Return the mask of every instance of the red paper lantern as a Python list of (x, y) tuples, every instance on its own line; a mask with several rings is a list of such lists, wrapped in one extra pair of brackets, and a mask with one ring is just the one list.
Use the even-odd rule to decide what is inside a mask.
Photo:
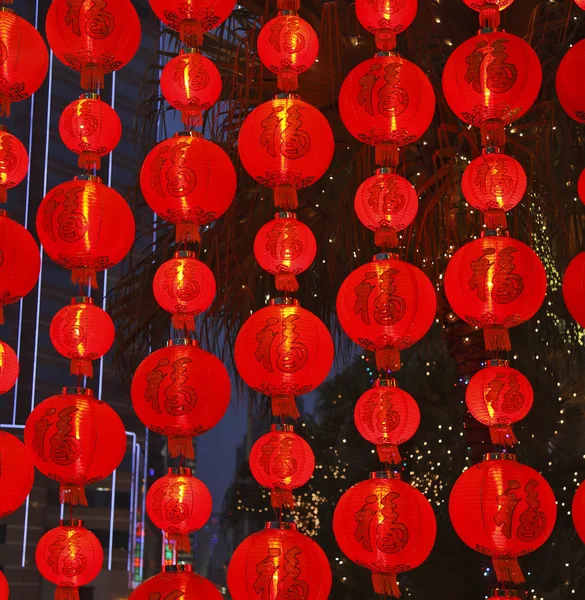
[(396, 370), (400, 369), (400, 358), (399, 351), (407, 348), (418, 341), (428, 332), (436, 316), (436, 292), (431, 282), (423, 272), (409, 263), (399, 260), (395, 254), (382, 253), (375, 256), (372, 262), (366, 264), (353, 271), (345, 280), (339, 290), (337, 298), (337, 314), (341, 325), (346, 334), (356, 343), (368, 350), (375, 351), (377, 368), (382, 371)]
[(461, 319), (484, 330), (485, 345), (487, 350), (511, 350), (508, 328), (516, 326), (532, 318), (543, 303), (546, 292), (546, 272), (538, 256), (526, 244), (506, 236), (482, 234), (482, 237), (461, 247), (450, 260), (445, 273), (444, 284), (447, 299), (453, 310)]
[(585, 169), (584, 169), (579, 176), (577, 188), (578, 188), (578, 195), (582, 203), (585, 204)]
[(483, 154), (472, 161), (466, 168), (463, 174), (461, 185), (463, 193), (468, 203), (473, 207), (483, 212), (486, 225), (488, 229), (507, 228), (505, 212), (514, 208), (521, 200), (526, 190), (527, 181), (524, 170), (520, 164), (512, 157), (499, 152), (489, 153), (484, 149)]
[(140, 176), (140, 186), (145, 199), (152, 210), (163, 219), (177, 226), (177, 242), (200, 242), (199, 227), (210, 223), (222, 216), (232, 203), (236, 190), (236, 177), (235, 170), (227, 154), (217, 145), (204, 139), (198, 132), (184, 132), (160, 143), (148, 154), (142, 166)]
[(395, 379), (380, 379), (376, 380), (374, 386), (360, 397), (355, 407), (354, 416), (355, 425), (362, 437), (375, 445), (381, 462), (399, 464), (402, 460), (397, 446), (407, 441), (414, 435), (420, 423), (420, 413), (418, 405), (411, 395), (397, 387)]
[(418, 66), (394, 53), (380, 52), (376, 56), (361, 63), (349, 73), (342, 85), (339, 97), (339, 109), (341, 118), (348, 131), (360, 141), (376, 147), (376, 163), (385, 166), (396, 166), (398, 162), (398, 147), (412, 143), (421, 137), (427, 130), (433, 118), (435, 107), (435, 97), (433, 89), (427, 76)]
[(199, 600), (222, 600), (223, 597), (215, 585), (208, 580), (194, 573), (192, 565), (180, 564), (178, 565), (162, 565), (162, 572), (145, 581), (135, 590), (131, 594), (129, 600), (152, 600), (157, 598), (161, 600), (188, 600), (192, 598)]
[(26, 99), (38, 90), (45, 78), (48, 70), (49, 58), (46, 46), (39, 32), (29, 23), (17, 15), (11, 10), (4, 7), (0, 14), (0, 116), (5, 117), (10, 116), (10, 104)]
[(573, 318), (581, 327), (585, 327), (585, 306), (583, 302), (585, 295), (585, 252), (582, 252), (573, 258), (566, 270), (563, 280), (562, 290), (565, 303), (569, 312)]
[(503, 146), (505, 142), (503, 127), (524, 115), (535, 101), (541, 86), (542, 72), (538, 57), (529, 44), (519, 37), (502, 31), (479, 33), (456, 48), (447, 61), (443, 74), (443, 91), (447, 102), (454, 113), (463, 121), (477, 127), (482, 127), (483, 146)]
[(92, 361), (101, 358), (109, 351), (113, 343), (115, 334), (114, 325), (108, 313), (101, 308), (94, 305), (92, 298), (81, 296), (72, 298), (70, 305), (61, 309), (52, 320), (50, 327), (50, 336), (53, 346), (63, 356), (72, 360), (70, 374), (80, 376), (93, 377)]
[(124, 426), (119, 416), (110, 406), (94, 397), (91, 389), (79, 388), (63, 388), (62, 393), (45, 400), (38, 405), (28, 417), (25, 427), (25, 442), (29, 455), (37, 469), (46, 476), (60, 483), (60, 503), (88, 506), (83, 485), (97, 482), (108, 476), (120, 465), (126, 450), (126, 435)]
[(296, 214), (289, 212), (275, 213), (273, 220), (265, 224), (257, 233), (254, 244), (254, 254), (260, 266), (269, 273), (275, 275), (275, 285), (277, 290), (293, 292), (299, 289), (298, 283), (295, 276), (303, 272), (310, 267), (315, 258), (317, 249), (315, 237), (309, 227), (297, 220)]
[(19, 364), (18, 359), (13, 349), (9, 345), (4, 342), (0, 341), (0, 395), (6, 393), (12, 389), (18, 379), (19, 373)]
[(298, 208), (297, 190), (307, 187), (322, 177), (332, 161), (334, 149), (333, 135), (328, 121), (318, 109), (300, 100), (297, 94), (279, 94), (269, 101), (258, 106), (247, 116), (241, 127), (238, 140), (238, 150), (243, 167), (259, 183), (274, 190), (275, 205), (286, 210)]
[(498, 581), (503, 582), (524, 583), (524, 578), (516, 558), (533, 551), (546, 542), (554, 527), (557, 511), (554, 493), (544, 478), (532, 468), (517, 462), (514, 454), (498, 453), (485, 455), (483, 462), (469, 468), (459, 477), (452, 490), (449, 502), (449, 514), (456, 533), (468, 546), (491, 557)]
[(9, 598), (9, 587), (8, 582), (4, 574), (0, 570), (0, 600), (8, 600)]
[(71, 269), (73, 283), (87, 285), (97, 288), (96, 272), (111, 268), (120, 262), (130, 250), (135, 238), (135, 224), (132, 211), (122, 196), (115, 190), (103, 184), (100, 177), (89, 175), (81, 175), (52, 189), (41, 202), (37, 213), (36, 226), (38, 236), (46, 252), (53, 261), (67, 269)]
[(67, 521), (61, 520), (59, 526), (47, 532), (40, 540), (36, 548), (36, 564), (39, 571), (44, 578), (58, 586), (54, 596), (55, 600), (79, 600), (78, 588), (89, 584), (97, 577), (102, 568), (103, 562), (103, 552), (101, 543), (95, 535), (84, 527), (82, 520), (75, 520)]
[(375, 231), (375, 244), (385, 250), (398, 246), (398, 240), (396, 232), (404, 229), (413, 222), (418, 210), (418, 196), (416, 190), (407, 179), (393, 173), (391, 169), (382, 168), (377, 170), (375, 175), (365, 180), (359, 187), (354, 200), (354, 207), (357, 215), (362, 224), (369, 229)]
[(7, 199), (7, 190), (21, 183), (25, 177), (28, 171), (29, 160), (27, 152), (24, 146), (17, 137), (9, 133), (6, 126), (0, 124), (0, 203), (5, 203)]
[(104, 75), (117, 70), (129, 63), (139, 48), (141, 37), (140, 21), (131, 0), (101, 0), (97, 2), (93, 0), (54, 0), (49, 7), (46, 20), (46, 33), (50, 47), (61, 62), (76, 71), (81, 72), (81, 88), (89, 90), (96, 90), (104, 87)]
[(167, 540), (176, 544), (176, 550), (191, 553), (189, 534), (198, 530), (205, 525), (211, 515), (212, 507), (212, 497), (205, 484), (193, 476), (190, 468), (178, 468), (169, 468), (167, 475), (160, 478), (153, 483), (148, 492), (146, 502), (146, 509), (149, 517), (154, 525), (166, 533)]
[(579, 8), (584, 9), (585, 9), (585, 0), (575, 0), (575, 2)]
[(581, 40), (571, 47), (569, 49), (561, 61), (556, 74), (556, 88), (559, 101), (566, 113), (573, 119), (581, 123), (585, 123), (585, 103), (582, 98), (583, 90), (578, 74), (583, 72), (585, 65), (585, 40)]
[(135, 372), (132, 383), (131, 393), (134, 410), (138, 417), (147, 428), (169, 438), (169, 452), (172, 457), (183, 456), (194, 460), (193, 446), (191, 438), (203, 434), (217, 424), (226, 412), (230, 399), (231, 387), (228, 373), (222, 362), (213, 355), (201, 349), (195, 340), (182, 339), (169, 342), (167, 347), (157, 350), (145, 358)]
[(221, 75), (213, 62), (194, 49), (186, 49), (167, 63), (162, 72), (160, 81), (161, 91), (168, 103), (176, 109), (181, 111), (183, 123), (189, 128), (202, 124), (202, 111), (208, 109), (216, 103), (221, 93), (222, 87)]
[(268, 522), (262, 531), (253, 534), (244, 540), (235, 551), (230, 562), (227, 575), (227, 584), (232, 600), (276, 600), (282, 598), (301, 598), (305, 600), (327, 600), (331, 587), (332, 576), (328, 560), (322, 549), (309, 537), (297, 532), (295, 523), (281, 522)]
[(196, 253), (191, 251), (179, 251), (174, 253), (174, 258), (162, 264), (155, 274), (153, 281), (153, 290), (156, 301), (162, 308), (172, 314), (172, 323), (174, 328), (191, 331), (195, 329), (194, 317), (209, 308), (216, 294), (216, 283), (212, 272), (207, 266), (196, 258)]
[(151, 6), (157, 17), (172, 29), (179, 32), (181, 41), (188, 46), (193, 47), (202, 46), (204, 33), (221, 25), (230, 15), (235, 5), (235, 0), (149, 0)]
[(34, 480), (34, 468), (23, 443), (16, 437), (5, 432), (0, 432), (0, 463), (3, 467), (0, 471), (0, 484), (2, 491), (0, 498), (0, 518), (4, 518), (13, 513), (24, 503), (32, 488)]
[(98, 94), (89, 93), (81, 95), (79, 99), (68, 105), (61, 115), (59, 123), (59, 131), (62, 141), (68, 149), (79, 155), (78, 166), (85, 170), (101, 169), (101, 158), (114, 150), (120, 141), (122, 133), (122, 127), (120, 119), (115, 110), (109, 105), (101, 100)]
[(3, 306), (17, 302), (31, 291), (38, 280), (40, 269), (40, 251), (31, 234), (23, 226), (9, 218), (6, 211), (0, 209), (0, 324), (4, 324), (3, 313)]
[(406, 30), (410, 25), (416, 16), (418, 0), (356, 0), (355, 8), (357, 17), (362, 26), (370, 32), (376, 35), (376, 46), (381, 50), (392, 50), (395, 46), (395, 34)]
[(285, 92), (292, 92), (298, 89), (298, 75), (312, 66), (317, 57), (319, 49), (319, 43), (317, 34), (308, 22), (299, 17), (296, 13), (289, 11), (279, 11), (278, 16), (268, 22), (261, 28), (258, 38), (258, 53), (261, 61), (267, 68), (278, 76), (277, 84), (279, 89)]
[(313, 473), (315, 465), (315, 457), (308, 443), (294, 432), (292, 425), (271, 425), (271, 431), (258, 439), (252, 448), (249, 459), (250, 469), (255, 480), (261, 485), (271, 490), (271, 505), (275, 508), (285, 508), (293, 509), (295, 505), (292, 490), (302, 486), (308, 482)]
[(241, 328), (235, 342), (235, 361), (238, 372), (249, 387), (272, 398), (272, 411), (275, 416), (288, 416), (296, 419), (300, 416), (293, 397), (305, 394), (316, 388), (328, 375), (332, 365), (334, 349), (330, 333), (322, 321), (309, 311), (300, 307), (298, 300), (290, 298), (279, 298), (270, 300), (270, 304), (251, 315)]
[(571, 513), (574, 525), (578, 535), (582, 542), (585, 543), (585, 484), (581, 483), (575, 494), (572, 502)]
[(508, 360), (490, 360), (485, 368), (477, 372), (470, 380), (466, 390), (466, 403), (471, 413), (475, 419), (485, 425), (489, 426), (492, 444), (511, 446), (516, 444), (517, 440), (513, 432), (511, 425), (525, 417), (532, 406), (534, 397), (533, 391), (529, 381), (522, 373), (508, 366)]
[(356, 484), (344, 493), (336, 506), (333, 519), (333, 529), (336, 540), (342, 551), (350, 560), (372, 571), (372, 577), (375, 593), (400, 598), (395, 574), (416, 568), (426, 560), (432, 550), (436, 536), (436, 519), (430, 503), (419, 490), (400, 480), (399, 474), (388, 471), (372, 473), (370, 479)]

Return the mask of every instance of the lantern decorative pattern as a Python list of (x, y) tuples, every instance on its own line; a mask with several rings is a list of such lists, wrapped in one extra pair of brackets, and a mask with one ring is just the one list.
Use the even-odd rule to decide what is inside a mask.
[(2, 341), (0, 341), (0, 395), (9, 392), (14, 386), (19, 374), (19, 362), (15, 352), (9, 345)]
[(270, 432), (260, 437), (253, 446), (249, 458), (250, 468), (255, 480), (261, 485), (271, 490), (271, 505), (275, 508), (294, 508), (294, 501), (292, 490), (305, 484), (309, 480), (313, 473), (315, 465), (315, 457), (310, 447), (306, 441), (294, 432), (292, 425), (272, 425)]
[(268, 522), (262, 531), (253, 534), (247, 538), (236, 548), (229, 565), (227, 576), (227, 582), (231, 597), (235, 600), (255, 600), (260, 597), (266, 600), (273, 600), (291, 593), (290, 590), (304, 590), (303, 600), (328, 600), (332, 582), (331, 571), (327, 557), (321, 548), (309, 537), (297, 531), (295, 523), (283, 522)]
[(521, 583), (525, 581), (517, 559), (535, 550), (545, 543), (553, 529), (557, 515), (556, 501), (552, 490), (544, 478), (532, 468), (517, 462), (514, 454), (498, 453), (485, 456), (482, 463), (472, 466), (462, 474), (453, 487), (449, 502), (449, 514), (455, 531), (465, 544), (478, 551), (491, 557), (498, 581), (503, 582)]
[(7, 200), (7, 190), (12, 188), (22, 182), (28, 171), (28, 164), (29, 160), (27, 152), (24, 146), (17, 137), (9, 133), (5, 125), (0, 125), (0, 203), (5, 203)]
[(15, 512), (24, 503), (32, 488), (34, 480), (34, 468), (23, 443), (17, 437), (0, 430), (0, 463), (2, 467), (0, 471), (0, 484), (2, 491), (0, 498), (0, 518), (4, 518)]
[(565, 273), (563, 280), (562, 290), (565, 303), (569, 312), (573, 318), (581, 327), (585, 327), (585, 307), (582, 300), (585, 296), (585, 252), (582, 252), (572, 259)]
[(94, 397), (91, 389), (81, 388), (64, 388), (62, 394), (51, 397), (38, 404), (28, 417), (25, 427), (25, 445), (36, 468), (46, 476), (60, 483), (60, 503), (88, 506), (83, 485), (97, 482), (108, 476), (120, 465), (126, 451), (126, 435), (125, 428), (120, 418), (110, 406)]
[(194, 460), (192, 437), (201, 435), (216, 425), (226, 412), (229, 403), (231, 387), (229, 375), (223, 363), (213, 355), (200, 348), (197, 342), (191, 339), (171, 340), (167, 347), (156, 351), (146, 357), (137, 369), (132, 382), (131, 394), (134, 410), (141, 421), (150, 430), (168, 437), (170, 456), (175, 457), (182, 456)]
[(432, 549), (436, 538), (436, 519), (429, 502), (417, 489), (400, 480), (399, 474), (388, 471), (371, 473), (370, 479), (356, 484), (344, 493), (336, 506), (333, 519), (333, 529), (336, 540), (341, 549), (350, 560), (371, 570), (375, 593), (393, 597), (400, 597), (396, 574), (416, 568), (425, 561)]
[(270, 305), (256, 312), (245, 322), (237, 336), (235, 347), (235, 362), (239, 373), (249, 387), (272, 398), (272, 411), (274, 416), (287, 416), (297, 419), (299, 415), (294, 398), (307, 393), (316, 388), (328, 375), (333, 362), (333, 343), (328, 329), (317, 317), (307, 310), (301, 308), (297, 300), (288, 298), (278, 298), (270, 300)]
[(275, 286), (277, 290), (282, 291), (294, 292), (298, 290), (297, 274), (301, 273), (310, 267), (315, 258), (317, 249), (315, 237), (309, 227), (297, 219), (296, 214), (291, 212), (283, 212), (274, 214), (274, 220), (267, 223), (258, 231), (254, 244), (254, 253), (257, 261), (262, 268), (275, 276)]
[(212, 505), (211, 495), (205, 484), (192, 475), (191, 468), (168, 468), (168, 473), (154, 482), (149, 489), (146, 500), (146, 509), (149, 516), (154, 525), (166, 533), (168, 542), (175, 542), (177, 551), (191, 552), (191, 547), (189, 535), (204, 526), (211, 515)]

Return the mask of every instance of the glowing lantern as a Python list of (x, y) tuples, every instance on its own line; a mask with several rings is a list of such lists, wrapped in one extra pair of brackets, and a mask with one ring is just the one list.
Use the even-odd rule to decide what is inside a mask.
[(581, 482), (572, 502), (571, 513), (574, 525), (578, 535), (582, 542), (585, 543), (585, 484)]
[(182, 564), (176, 565), (162, 565), (162, 572), (145, 581), (130, 594), (129, 600), (152, 600), (157, 598), (161, 600), (188, 600), (192, 598), (199, 600), (223, 600), (223, 597), (215, 585), (208, 580), (194, 573), (192, 565)]
[(585, 307), (583, 301), (585, 294), (585, 251), (575, 257), (570, 263), (564, 275), (562, 288), (564, 300), (568, 310), (573, 318), (581, 327), (585, 327)]
[(9, 598), (9, 587), (8, 582), (5, 575), (0, 570), (0, 600), (8, 600)]
[(4, 342), (0, 341), (0, 395), (8, 392), (13, 388), (19, 375), (19, 363), (15, 352), (9, 345)]
[(31, 491), (34, 480), (34, 468), (24, 445), (17, 437), (2, 431), (0, 435), (0, 463), (2, 467), (0, 471), (0, 484), (2, 491), (0, 498), (0, 518), (5, 518), (22, 506)]
[(9, 133), (5, 125), (0, 125), (0, 203), (5, 203), (7, 199), (7, 190), (19, 184), (25, 177), (28, 171), (29, 158), (25, 148), (18, 138)]
[(585, 123), (585, 103), (582, 98), (583, 92), (583, 87), (580, 78), (576, 74), (582, 73), (585, 66), (585, 40), (581, 40), (569, 48), (559, 65), (556, 76), (556, 89), (559, 101), (567, 114), (576, 121), (581, 123)]
[(577, 186), (578, 190), (578, 195), (582, 203), (585, 204), (585, 168), (581, 173), (579, 177)]
[(357, 17), (362, 26), (370, 32), (375, 34), (375, 41), (378, 48), (386, 51), (394, 49), (396, 40), (395, 35), (406, 30), (410, 25), (416, 16), (418, 0), (356, 0), (355, 8)]

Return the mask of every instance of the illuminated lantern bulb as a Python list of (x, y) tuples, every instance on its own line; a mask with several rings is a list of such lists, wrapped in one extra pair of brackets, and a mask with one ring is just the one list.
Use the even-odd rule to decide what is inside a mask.
[(315, 457), (308, 443), (295, 433), (292, 425), (278, 425), (272, 424), (270, 433), (261, 436), (256, 442), (252, 448), (249, 459), (250, 469), (255, 480), (261, 485), (270, 489), (271, 505), (275, 508), (286, 508), (293, 509), (295, 505), (292, 490), (307, 483), (313, 474), (315, 465)]
[(268, 522), (263, 530), (249, 536), (238, 546), (232, 556), (227, 573), (227, 583), (231, 598), (235, 600), (256, 600), (260, 598), (275, 600), (289, 596), (306, 600), (327, 600), (331, 587), (332, 577), (328, 559), (320, 546), (309, 537), (298, 532), (295, 524), (287, 522)]
[(62, 504), (80, 505), (87, 506), (84, 485), (97, 482), (109, 476), (121, 463), (126, 450), (126, 435), (125, 428), (119, 416), (110, 406), (94, 397), (91, 389), (81, 388), (63, 388), (62, 393), (51, 397), (38, 404), (27, 419), (24, 431), (25, 446), (31, 459), (38, 470), (48, 477), (60, 483), (60, 499)]
[(0, 571), (0, 600), (8, 600), (9, 598), (9, 587), (8, 582), (4, 573)]
[(392, 169), (382, 168), (376, 170), (376, 174), (363, 182), (358, 189), (354, 202), (354, 207), (357, 215), (362, 224), (375, 232), (375, 244), (383, 250), (387, 250), (398, 246), (397, 231), (401, 231), (413, 222), (418, 210), (418, 196), (415, 189), (408, 180), (394, 173)]
[(566, 270), (563, 280), (562, 290), (565, 303), (569, 312), (573, 318), (581, 327), (585, 327), (585, 307), (583, 301), (585, 294), (585, 252), (582, 252), (573, 258)]
[(378, 49), (385, 51), (394, 50), (396, 43), (396, 34), (405, 31), (413, 21), (417, 11), (418, 0), (389, 0), (378, 2), (366, 0), (356, 0), (355, 8), (357, 17), (362, 26), (371, 33), (375, 34), (375, 42)]
[(130, 594), (129, 600), (152, 600), (157, 598), (163, 600), (171, 599), (182, 600), (196, 599), (201, 600), (223, 600), (223, 596), (214, 584), (194, 572), (192, 565), (182, 564), (162, 565), (162, 572), (146, 580)]
[(336, 507), (333, 518), (333, 531), (340, 549), (350, 560), (372, 571), (374, 593), (397, 598), (401, 596), (395, 576), (399, 573), (416, 568), (426, 560), (433, 548), (436, 536), (436, 518), (428, 500), (419, 490), (400, 480), (400, 474), (387, 471), (371, 473), (370, 479), (354, 485), (343, 494)]
[(21, 225), (8, 217), (8, 213), (4, 210), (0, 210), (0, 255), (2, 259), (0, 263), (0, 324), (4, 324), (3, 309), (5, 305), (16, 303), (30, 292), (38, 281), (40, 269), (40, 251), (32, 235)]
[(189, 128), (202, 125), (202, 111), (208, 109), (216, 103), (221, 93), (222, 87), (222, 82), (220, 74), (214, 63), (195, 49), (186, 49), (166, 64), (162, 72), (160, 81), (161, 91), (168, 103), (182, 113), (182, 122)]
[(444, 286), (447, 299), (453, 310), (461, 319), (474, 326), (483, 329), (486, 350), (494, 351), (511, 349), (508, 329), (531, 319), (542, 305), (546, 292), (546, 272), (540, 259), (530, 247), (519, 241), (498, 232), (482, 232), (482, 237), (464, 245), (455, 253), (449, 262), (444, 276)]
[(38, 543), (35, 556), (37, 568), (43, 577), (57, 586), (54, 600), (79, 600), (79, 593), (78, 588), (89, 584), (97, 577), (103, 566), (103, 552), (101, 543), (95, 535), (84, 527), (82, 520), (75, 520), (67, 521), (61, 520), (59, 526), (47, 532)]
[(4, 518), (13, 513), (24, 504), (32, 488), (34, 480), (34, 468), (24, 444), (15, 436), (2, 431), (0, 435), (0, 463), (3, 467), (0, 471), (0, 484), (2, 491), (0, 498), (0, 518)]
[[(565, 111), (571, 118), (580, 123), (585, 123), (585, 103), (583, 99), (583, 87), (579, 77), (575, 75), (582, 72), (585, 67), (585, 40), (581, 40), (570, 47), (560, 62), (556, 75), (556, 89), (558, 98), (561, 105)], [(585, 6), (585, 2), (581, 7)]]
[(258, 231), (254, 243), (254, 254), (261, 268), (275, 276), (275, 285), (277, 290), (293, 292), (299, 289), (296, 275), (301, 273), (308, 269), (315, 259), (317, 247), (315, 238), (310, 228), (298, 220), (295, 213), (287, 212), (275, 213), (273, 220), (267, 223)]
[(395, 379), (384, 379), (378, 378), (371, 389), (367, 391), (359, 398), (354, 411), (354, 419), (357, 429), (364, 439), (375, 444), (380, 461), (385, 464), (399, 464), (402, 460), (397, 446), (407, 441), (414, 435), (420, 423), (420, 413), (418, 405), (411, 395), (397, 387)]
[(92, 361), (102, 358), (110, 349), (113, 343), (115, 334), (114, 325), (108, 313), (101, 308), (94, 305), (92, 298), (81, 296), (72, 298), (70, 305), (63, 308), (52, 319), (50, 327), (50, 338), (55, 349), (63, 356), (71, 360), (70, 375), (93, 377)]
[(465, 4), (479, 13), (480, 29), (494, 29), (500, 26), (500, 12), (510, 6), (514, 0), (464, 0)]
[(314, 183), (324, 175), (332, 160), (334, 149), (334, 141), (332, 131), (328, 121), (318, 109), (300, 99), (297, 94), (279, 94), (271, 100), (260, 105), (248, 114), (241, 127), (238, 139), (238, 149), (243, 168), (259, 183), (274, 190), (274, 205), (285, 210), (295, 210), (298, 206), (297, 191)]
[(154, 482), (149, 489), (146, 501), (147, 512), (154, 525), (165, 532), (168, 541), (176, 544), (176, 550), (191, 553), (191, 547), (189, 535), (204, 526), (211, 515), (212, 505), (211, 494), (203, 482), (193, 476), (190, 468), (168, 468), (168, 473)]
[(101, 100), (99, 94), (86, 93), (66, 107), (61, 115), (59, 122), (59, 131), (61, 139), (68, 149), (79, 155), (78, 162), (79, 167), (86, 170), (101, 169), (101, 157), (111, 153), (117, 146), (122, 136), (122, 126), (119, 116), (111, 106)]
[(572, 502), (571, 513), (574, 525), (578, 535), (582, 542), (585, 543), (585, 484), (581, 482), (576, 492)]
[(473, 549), (491, 557), (498, 582), (520, 584), (525, 581), (518, 562), (518, 557), (532, 552), (544, 544), (553, 530), (557, 513), (555, 496), (549, 484), (537, 471), (516, 461), (516, 455), (505, 453), (486, 454), (482, 463), (476, 464), (464, 471), (454, 485), (449, 500), (449, 514), (454, 529), (463, 542)]
[(333, 362), (334, 347), (329, 331), (322, 321), (308, 310), (301, 308), (298, 300), (290, 298), (270, 299), (270, 304), (252, 314), (242, 326), (237, 336), (235, 346), (235, 361), (238, 372), (249, 387), (272, 398), (272, 415), (277, 416), (296, 418), (300, 417), (294, 397), (308, 393), (322, 383), (329, 373)]
[(319, 49), (319, 43), (317, 34), (308, 22), (300, 18), (295, 12), (287, 11), (279, 11), (278, 16), (268, 22), (261, 28), (258, 39), (258, 54), (264, 66), (277, 75), (277, 87), (284, 92), (293, 92), (298, 89), (298, 75), (312, 66), (317, 57)]
[(470, 380), (466, 390), (466, 403), (471, 413), (476, 420), (489, 427), (492, 443), (497, 445), (512, 446), (516, 444), (517, 440), (513, 432), (511, 425), (525, 417), (532, 406), (534, 397), (533, 391), (529, 381), (522, 373), (510, 367), (507, 360), (490, 360), (485, 368), (477, 372)]
[(19, 363), (15, 352), (9, 345), (2, 341), (0, 341), (0, 395), (8, 392), (14, 387), (19, 375)]
[(7, 190), (14, 187), (23, 181), (28, 171), (29, 160), (27, 152), (24, 146), (17, 137), (9, 133), (6, 126), (0, 124), (0, 203), (5, 203), (7, 200)]

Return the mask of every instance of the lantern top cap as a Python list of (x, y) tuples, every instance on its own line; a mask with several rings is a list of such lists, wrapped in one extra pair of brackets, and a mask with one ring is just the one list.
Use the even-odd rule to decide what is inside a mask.
[(486, 362), (486, 367), (508, 367), (509, 365), (509, 361), (504, 359), (491, 359)]
[(496, 452), (494, 453), (487, 453), (483, 455), (483, 461), (506, 460), (516, 462), (518, 457), (514, 454), (506, 452)]
[(379, 378), (375, 381), (374, 386), (374, 388), (383, 387), (398, 387), (397, 383), (395, 378)]
[(386, 174), (391, 175), (395, 175), (398, 177), (402, 177), (398, 175), (397, 176), (396, 169), (393, 167), (380, 167), (375, 170), (375, 175), (386, 175)]
[(297, 220), (297, 215), (293, 212), (278, 212), (274, 214), (274, 219), (286, 219)]
[(8, 127), (6, 125), (2, 124), (0, 124), (0, 132), (8, 132)]
[(498, 27), (487, 27), (479, 29), (477, 35), (487, 34), (492, 33), (503, 33), (506, 31), (502, 28)]
[(80, 519), (73, 519), (67, 520), (61, 519), (58, 524), (62, 527), (83, 527), (84, 525), (84, 521)]
[(278, 12), (278, 16), (298, 16), (298, 12), (293, 10), (279, 10)]
[(201, 53), (200, 49), (193, 47), (189, 47), (188, 46), (181, 49), (180, 54), (180, 55), (184, 55), (186, 54), (190, 55), (195, 54), (201, 54)]
[(497, 588), (491, 591), (491, 597), (501, 598), (505, 598), (518, 599), (517, 592), (514, 590), (507, 590)]
[(379, 51), (375, 53), (375, 58), (381, 57), (385, 57), (400, 58), (400, 54), (396, 52), (392, 51)]
[(7, 6), (0, 6), (0, 12), (4, 12), (13, 13), (14, 15), (14, 10), (6, 7)]
[(497, 228), (499, 229), (488, 229), (482, 230), (480, 236), (481, 238), (490, 237), (510, 237), (510, 235), (508, 230), (501, 229)]
[(93, 299), (91, 297), (85, 296), (76, 296), (71, 299), (70, 305), (83, 304), (89, 304), (93, 305), (94, 303)]
[(385, 479), (391, 479), (400, 480), (401, 478), (400, 473), (396, 471), (385, 470), (383, 471), (376, 471), (370, 473), (370, 480)]
[(270, 306), (291, 306), (300, 307), (300, 303), (298, 299), (294, 298), (286, 298), (278, 297), (270, 300)]
[(272, 432), (283, 432), (292, 433), (294, 432), (294, 428), (292, 424), (272, 424), (270, 430)]
[(276, 521), (272, 522), (265, 522), (265, 530), (272, 529), (276, 529), (292, 531), (297, 531), (297, 524), (290, 522), (279, 522)]
[(168, 565), (162, 565), (162, 572), (164, 573), (193, 572), (193, 566), (191, 565), (180, 563), (182, 564)]
[(483, 148), (482, 149), (482, 155), (497, 154), (504, 154), (501, 147), (497, 146), (493, 145), (495, 146), (487, 146)]
[(400, 260), (398, 254), (396, 253), (382, 252), (384, 253), (379, 253), (374, 255), (372, 260), (375, 262), (386, 260)]
[(81, 174), (74, 177), (74, 181), (88, 181), (98, 183), (103, 183), (103, 181), (100, 177), (96, 175), (86, 174)]
[(202, 134), (200, 132), (192, 131), (183, 131), (181, 132), (176, 132), (173, 136), (173, 138), (189, 137), (193, 138), (198, 139), (202, 138)]
[(62, 395), (82, 395), (90, 397), (93, 397), (93, 392), (90, 388), (74, 387), (62, 387)]
[(167, 471), (167, 475), (179, 475), (192, 476), (192, 469), (187, 467), (170, 467)]
[(300, 95), (295, 93), (280, 93), (273, 96), (273, 100), (289, 99), (298, 100), (300, 99)]
[(180, 346), (193, 346), (198, 347), (199, 345), (198, 341), (194, 339), (190, 338), (178, 338), (180, 339), (169, 340), (167, 343), (167, 347)]
[(79, 99), (84, 99), (101, 100), (100, 94), (99, 93), (91, 92), (84, 92), (86, 93), (82, 93), (79, 97)]
[(0, 209), (0, 217), (4, 217), (8, 218), (9, 216), (7, 211), (3, 209)]
[(191, 258), (196, 259), (197, 257), (196, 253), (194, 251), (188, 250), (182, 250), (180, 251), (176, 251), (173, 256), (175, 259), (180, 258)]

